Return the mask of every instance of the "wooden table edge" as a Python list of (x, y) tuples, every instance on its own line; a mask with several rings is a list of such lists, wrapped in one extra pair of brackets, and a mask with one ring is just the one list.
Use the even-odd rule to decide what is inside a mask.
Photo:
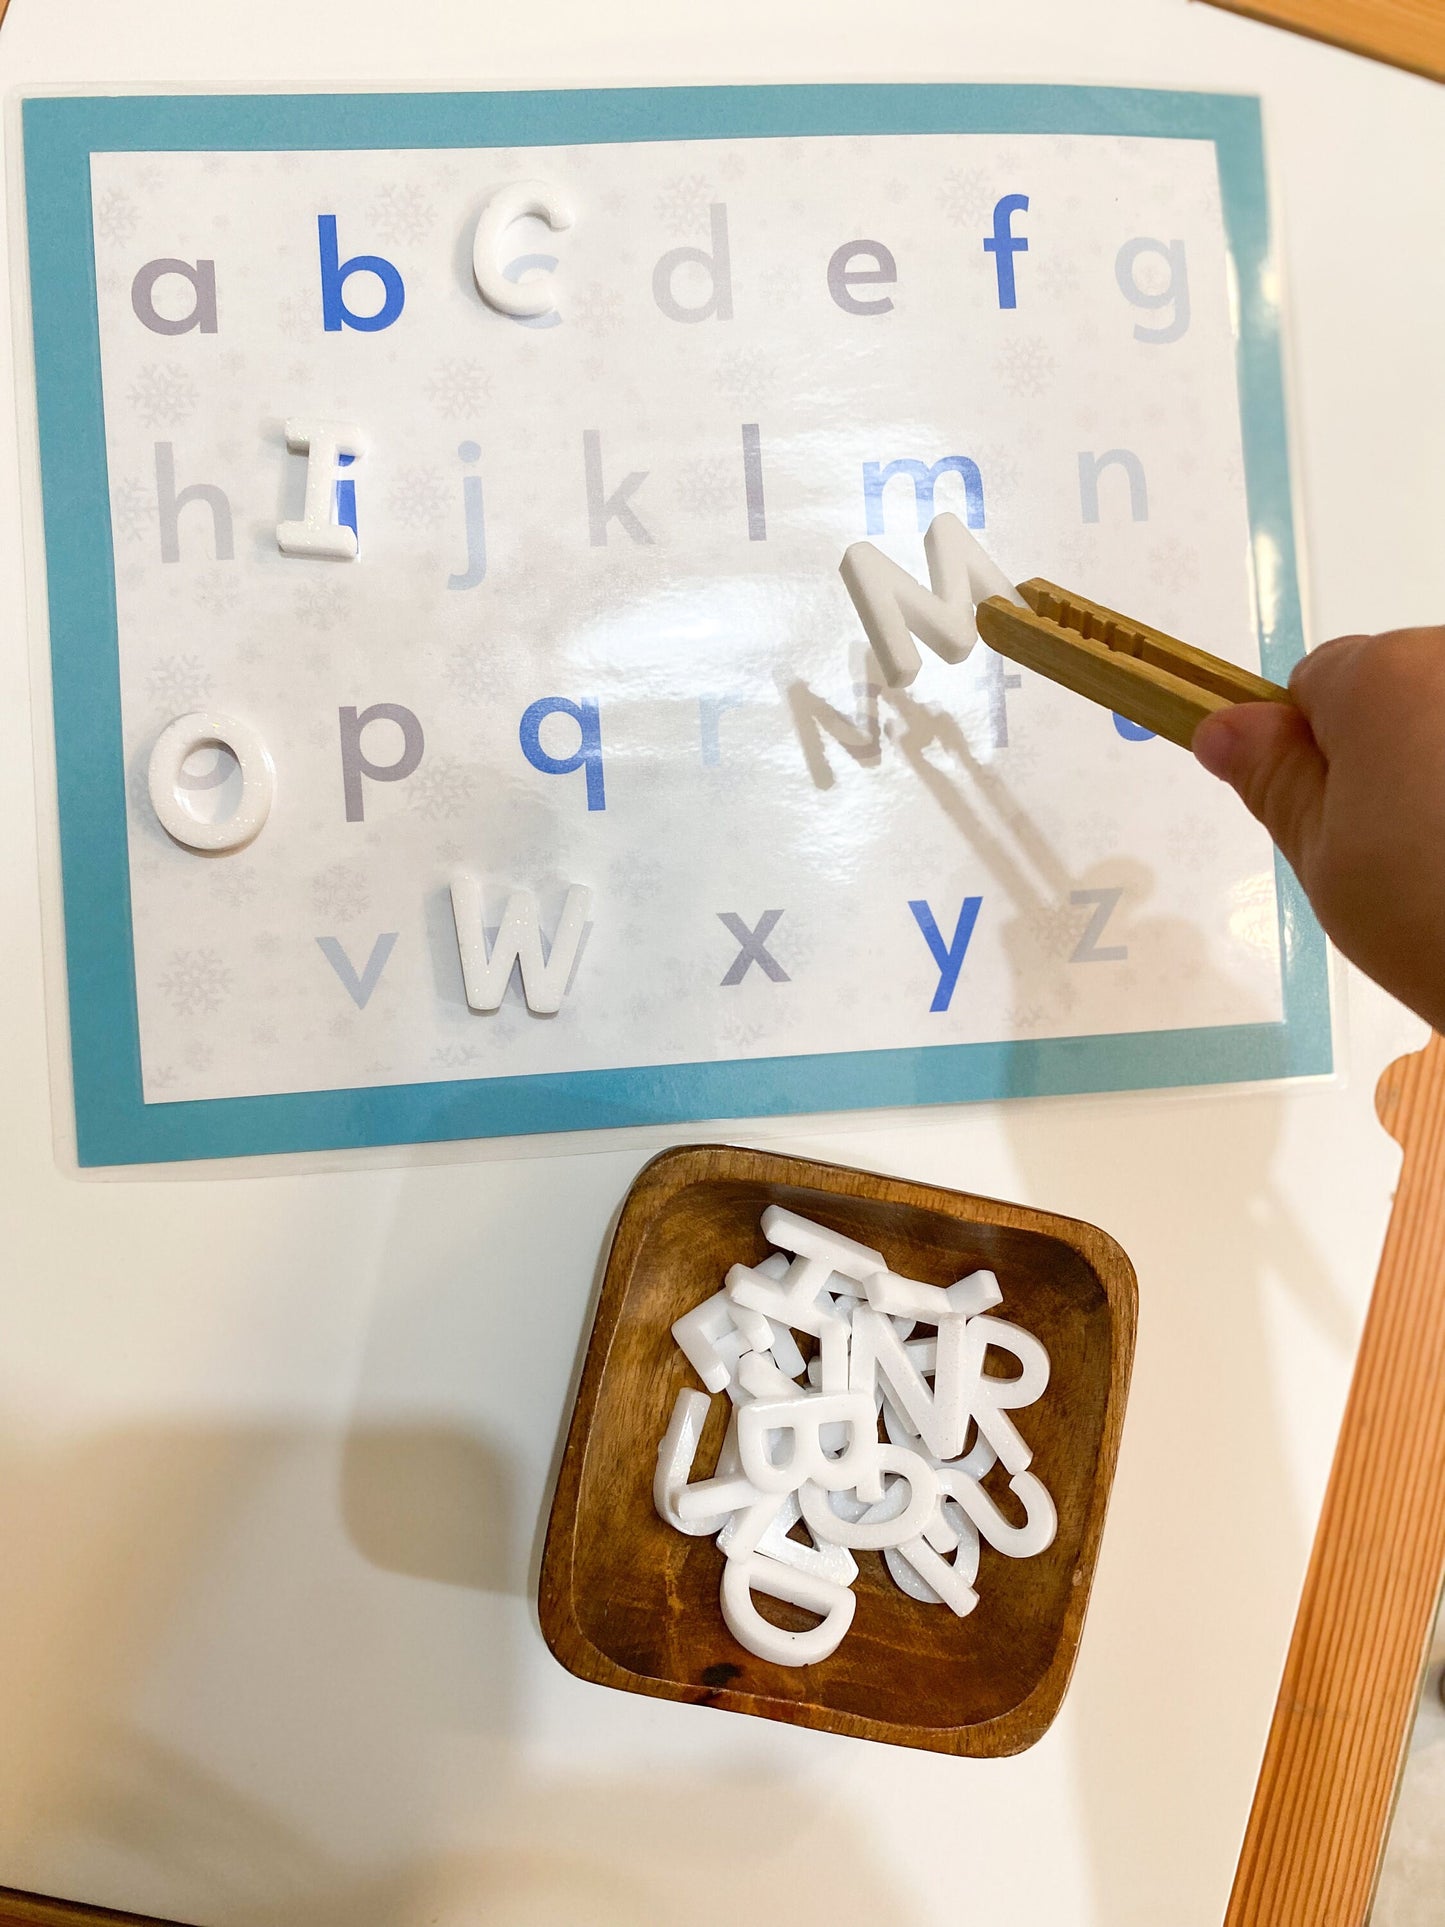
[(1302, 1593), (1225, 1918), (1225, 1927), (1367, 1927), (1383, 1865), (1445, 1574), (1445, 1041), (1433, 1033), (1424, 1049), (1388, 1065), (1377, 1086), (1376, 1106), (1384, 1126), (1403, 1148), (1403, 1160)]
[(1209, 4), (1266, 25), (1291, 31), (1362, 57), (1386, 63), (1438, 82), (1445, 79), (1445, 16), (1436, 0), (1208, 0)]
[[(0, 1888), (0, 1927), (185, 1927), (185, 1924), (149, 1916), (100, 1908), (9, 1888)], [(0, 0), (1, 11), (6, 0)]]

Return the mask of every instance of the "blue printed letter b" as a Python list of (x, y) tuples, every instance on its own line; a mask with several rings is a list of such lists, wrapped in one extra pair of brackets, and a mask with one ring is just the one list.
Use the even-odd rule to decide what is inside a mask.
[[(324, 329), (336, 333), (347, 327), (364, 332), (376, 332), (391, 326), (402, 313), (405, 297), (403, 279), (394, 264), (378, 255), (359, 255), (340, 262), (335, 215), (319, 215), (318, 222), (321, 286)], [(360, 315), (346, 304), (344, 289), (349, 276), (363, 273), (374, 275), (381, 284), (384, 299), (374, 313)]]

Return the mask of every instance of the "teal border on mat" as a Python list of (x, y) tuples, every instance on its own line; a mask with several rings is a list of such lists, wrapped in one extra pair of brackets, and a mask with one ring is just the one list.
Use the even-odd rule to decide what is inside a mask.
[(32, 97), (23, 102), (25, 181), (40, 434), (71, 1050), (78, 1160), (87, 1167), (701, 1120), (1321, 1075), (1333, 1069), (1325, 941), (1290, 870), (1276, 858), (1285, 1016), (1284, 1023), (440, 1082), (145, 1105), (142, 1094), (128, 865), (115, 596), (92, 233), (90, 158), (93, 152), (468, 147), (853, 134), (1038, 133), (1199, 139), (1213, 144), (1241, 302), (1238, 373), (1252, 539), (1275, 596), (1259, 616), (1263, 670), (1281, 682), (1303, 651), (1277, 311), (1270, 290), (1270, 239), (1259, 103), (1249, 96), (1087, 87), (987, 85), (839, 85), (473, 93)]

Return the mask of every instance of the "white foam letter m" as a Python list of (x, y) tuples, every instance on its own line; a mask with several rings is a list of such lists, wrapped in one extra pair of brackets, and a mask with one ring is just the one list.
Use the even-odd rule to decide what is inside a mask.
[(472, 878), (458, 875), (451, 883), (451, 900), (467, 1003), (474, 1012), (495, 1012), (500, 1006), (515, 964), (519, 967), (523, 992), (529, 1009), (536, 1014), (555, 1014), (561, 1007), (581, 945), (591, 898), (590, 889), (570, 885), (554, 936), (545, 957), (535, 898), (530, 891), (518, 890), (509, 895), (495, 939), (488, 950), (480, 885)]
[(1022, 608), (1024, 601), (958, 517), (947, 512), (934, 517), (925, 536), (924, 545), (931, 587), (926, 589), (869, 541), (855, 543), (846, 550), (839, 571), (889, 687), (910, 685), (922, 665), (915, 635), (950, 665), (965, 660), (978, 638), (973, 613), (978, 602), (1000, 594)]

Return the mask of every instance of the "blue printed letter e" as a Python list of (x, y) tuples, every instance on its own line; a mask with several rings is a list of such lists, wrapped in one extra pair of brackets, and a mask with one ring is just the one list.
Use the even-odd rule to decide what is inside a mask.
[[(338, 333), (345, 326), (363, 332), (377, 332), (393, 324), (402, 312), (405, 297), (403, 279), (393, 263), (377, 255), (358, 255), (342, 263), (339, 259), (336, 216), (330, 214), (317, 216), (324, 330)], [(381, 283), (383, 297), (380, 307), (371, 314), (359, 314), (346, 304), (344, 289), (349, 276), (370, 273)]]

